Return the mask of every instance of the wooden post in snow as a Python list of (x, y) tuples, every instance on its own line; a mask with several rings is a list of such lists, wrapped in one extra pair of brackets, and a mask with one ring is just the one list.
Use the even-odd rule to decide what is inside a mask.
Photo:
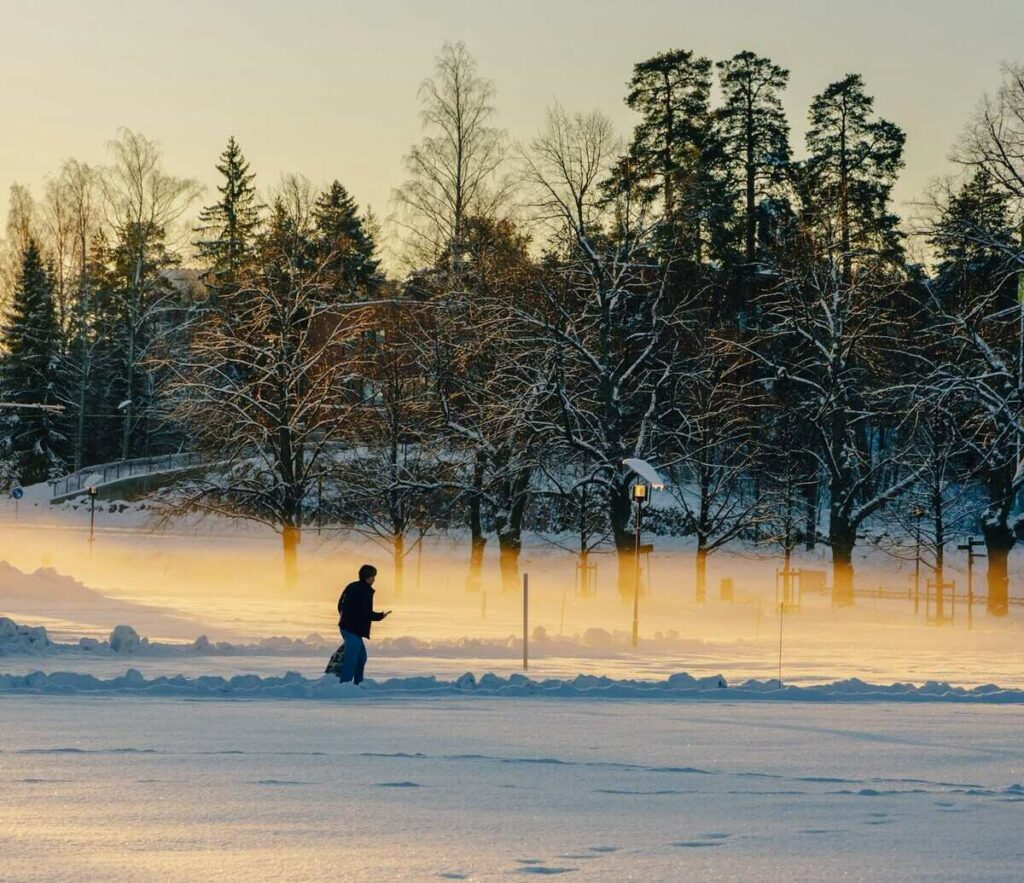
[(529, 580), (528, 573), (524, 573), (523, 578), (523, 670), (528, 671), (528, 616)]

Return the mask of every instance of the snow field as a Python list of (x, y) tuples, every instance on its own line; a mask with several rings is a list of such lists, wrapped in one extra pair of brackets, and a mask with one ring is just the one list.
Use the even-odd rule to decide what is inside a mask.
[(163, 698), (0, 695), (0, 765), (8, 798), (0, 802), (0, 851), (4, 880), (319, 880), (511, 879), (550, 876), (595, 880), (1007, 880), (1018, 879), (1024, 806), (1024, 710), (1019, 706), (955, 706), (940, 704), (701, 703), (465, 698), (352, 703), (183, 701)]

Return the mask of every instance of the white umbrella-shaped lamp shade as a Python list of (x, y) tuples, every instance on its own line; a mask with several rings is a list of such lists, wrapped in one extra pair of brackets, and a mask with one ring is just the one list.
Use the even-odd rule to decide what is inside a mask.
[(658, 489), (663, 489), (666, 483), (657, 472), (647, 461), (637, 458), (628, 458), (622, 461), (624, 465), (635, 473), (653, 488)]

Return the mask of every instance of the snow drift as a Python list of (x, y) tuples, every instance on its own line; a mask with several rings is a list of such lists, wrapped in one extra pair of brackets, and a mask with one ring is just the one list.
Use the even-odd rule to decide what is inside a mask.
[(55, 646), (49, 638), (46, 630), (43, 626), (31, 627), (18, 624), (6, 617), (0, 617), (0, 654), (7, 653), (36, 653), (49, 650)]
[[(0, 630), (0, 654), (61, 654), (81, 652), (102, 655), (133, 655), (149, 657), (204, 656), (288, 656), (301, 657), (322, 656), (326, 659), (340, 641), (312, 634), (304, 638), (273, 636), (251, 643), (214, 642), (203, 634), (190, 643), (170, 643), (151, 641), (129, 625), (116, 625), (107, 640), (84, 637), (76, 643), (59, 643), (48, 638), (45, 627), (20, 626), (7, 619), (16, 628), (37, 633), (42, 637), (35, 644), (8, 638)], [(442, 640), (425, 640), (409, 636), (373, 640), (373, 656), (406, 657), (516, 659), (522, 656), (522, 639), (512, 636), (501, 638), (462, 638)], [(617, 654), (635, 654), (629, 632), (591, 628), (578, 635), (550, 636), (543, 627), (536, 627), (530, 636), (530, 652), (533, 657), (566, 656), (588, 658), (604, 658)], [(671, 630), (640, 641), (640, 650), (646, 653), (675, 653), (706, 647), (703, 641), (683, 638)]]
[(506, 679), (489, 673), (478, 679), (469, 672), (450, 682), (427, 676), (365, 681), (362, 687), (339, 683), (333, 675), (311, 680), (294, 671), (277, 678), (242, 673), (233, 677), (207, 676), (191, 678), (182, 676), (146, 678), (138, 671), (130, 668), (123, 676), (105, 679), (78, 672), (31, 673), (24, 675), (0, 674), (0, 693), (69, 694), (106, 694), (254, 699), (363, 700), (394, 697), (468, 696), (572, 699), (727, 700), (841, 702), (872, 701), (899, 702), (950, 702), (1024, 704), (1024, 690), (1008, 690), (992, 684), (967, 689), (933, 681), (920, 686), (903, 683), (876, 685), (853, 679), (815, 686), (779, 688), (778, 682), (750, 680), (730, 688), (722, 676), (695, 678), (682, 672), (660, 681), (622, 680), (584, 674), (571, 679), (534, 680), (516, 673)]

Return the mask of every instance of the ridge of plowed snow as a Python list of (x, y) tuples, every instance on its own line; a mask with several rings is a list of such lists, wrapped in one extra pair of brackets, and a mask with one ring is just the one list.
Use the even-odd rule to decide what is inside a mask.
[(730, 688), (721, 676), (695, 678), (680, 672), (660, 681), (622, 680), (584, 674), (571, 679), (533, 680), (517, 673), (505, 678), (488, 673), (478, 679), (469, 672), (450, 682), (427, 676), (365, 681), (362, 687), (339, 683), (333, 675), (311, 680), (293, 671), (276, 678), (243, 673), (230, 678), (211, 676), (188, 678), (182, 675), (147, 679), (136, 669), (129, 669), (123, 676), (105, 679), (78, 672), (31, 673), (24, 675), (0, 674), (0, 693), (75, 694), (127, 694), (145, 696), (169, 696), (260, 699), (366, 699), (407, 696), (418, 697), (463, 695), (467, 696), (637, 699), (670, 700), (706, 699), (833, 702), (858, 701), (1024, 703), (1024, 690), (1009, 690), (991, 684), (967, 689), (933, 681), (920, 686), (902, 683), (879, 685), (852, 679), (814, 686), (787, 686), (779, 689), (777, 681), (750, 680)]

